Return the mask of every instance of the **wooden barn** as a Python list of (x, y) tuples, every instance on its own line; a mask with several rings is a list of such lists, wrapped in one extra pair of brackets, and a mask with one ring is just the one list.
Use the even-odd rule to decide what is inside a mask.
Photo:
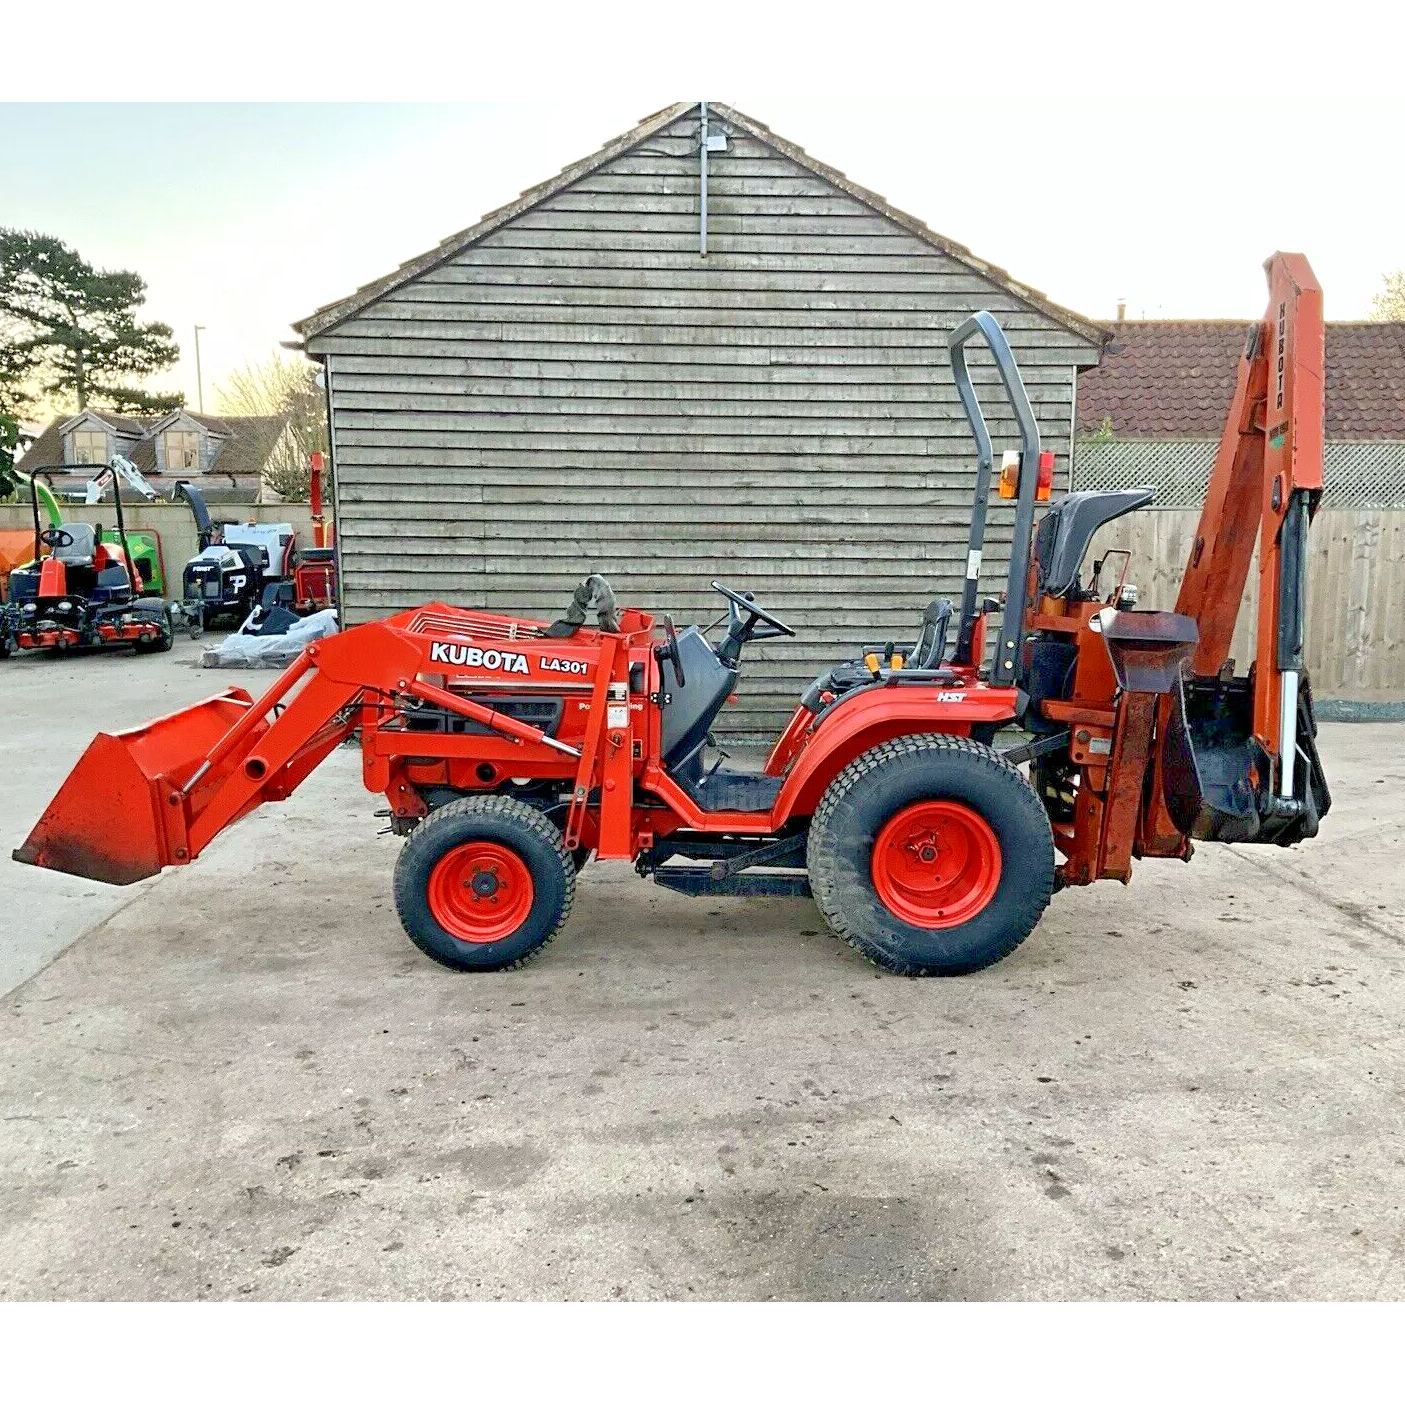
[[(666, 109), (465, 231), (297, 325), (309, 354), (324, 364), (329, 392), (346, 618), (356, 622), (430, 599), (558, 617), (573, 587), (590, 571), (607, 575), (622, 600), (701, 622), (722, 611), (711, 578), (745, 589), (800, 630), (800, 639), (753, 648), (726, 734), (740, 737), (773, 731), (806, 680), (865, 640), (914, 637), (922, 610), (935, 595), (959, 597), (974, 471), (973, 445), (950, 378), (945, 335), (975, 308), (992, 309), (1011, 335), (1048, 445), (1068, 470), (1078, 369), (1097, 363), (1105, 332), (933, 231), (734, 108), (689, 103)], [(1007, 558), (1011, 512), (993, 506), (986, 563), (989, 589), (998, 590)], [(992, 415), (997, 449), (1015, 444), (1013, 421)], [(978, 352), (976, 369), (997, 399), (993, 366)]]

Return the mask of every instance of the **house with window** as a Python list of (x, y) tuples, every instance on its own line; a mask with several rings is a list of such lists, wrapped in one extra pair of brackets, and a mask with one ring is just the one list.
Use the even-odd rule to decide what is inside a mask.
[(210, 501), (252, 503), (262, 498), (264, 473), (280, 452), (286, 451), (287, 421), (285, 417), (216, 417), (178, 409), (158, 417), (130, 417), (103, 410), (86, 409), (47, 425), (26, 451), (20, 465), (27, 471), (44, 470), (58, 493), (81, 497), (87, 480), (116, 454), (130, 459), (158, 490), (169, 489), (179, 477), (198, 481), (203, 495)]

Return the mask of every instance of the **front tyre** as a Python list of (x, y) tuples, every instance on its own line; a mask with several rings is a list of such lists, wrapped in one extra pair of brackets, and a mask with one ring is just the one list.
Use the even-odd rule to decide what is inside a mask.
[(397, 912), (409, 939), (434, 961), (457, 970), (484, 971), (508, 969), (525, 963), (546, 945), (564, 922), (574, 899), (576, 867), (555, 824), (537, 809), (504, 796), (474, 796), (453, 801), (438, 808), (413, 831), (395, 865), (394, 893)]
[(806, 859), (815, 900), (832, 929), (877, 965), (904, 975), (963, 975), (994, 963), (1019, 946), (1042, 915), (1053, 890), (1055, 857), (1051, 830), (1041, 802), (1019, 771), (986, 746), (964, 737), (923, 733), (877, 745), (854, 760), (831, 782), (813, 816)]

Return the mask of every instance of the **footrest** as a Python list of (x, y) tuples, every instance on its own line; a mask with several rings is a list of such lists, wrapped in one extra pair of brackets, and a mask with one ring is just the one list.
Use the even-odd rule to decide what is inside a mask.
[(770, 810), (783, 784), (783, 777), (775, 777), (756, 772), (734, 771), (722, 766), (696, 784), (685, 788), (704, 811), (710, 812), (729, 811), (752, 812), (765, 812)]
[(810, 882), (806, 874), (761, 873), (746, 871), (718, 880), (713, 877), (711, 866), (702, 864), (666, 864), (653, 871), (653, 880), (660, 885), (689, 895), (752, 896), (811, 896)]

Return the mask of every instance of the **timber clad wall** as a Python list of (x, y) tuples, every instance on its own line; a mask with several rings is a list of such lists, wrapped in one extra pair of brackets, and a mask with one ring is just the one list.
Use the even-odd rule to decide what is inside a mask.
[[(698, 255), (699, 113), (690, 109), (338, 322), (310, 318), (309, 352), (325, 357), (329, 373), (346, 612), (354, 622), (430, 599), (556, 618), (586, 573), (606, 574), (621, 600), (702, 624), (723, 610), (710, 578), (747, 590), (800, 631), (800, 640), (752, 648), (745, 657), (740, 704), (725, 717), (728, 736), (773, 732), (814, 673), (868, 640), (914, 637), (921, 611), (935, 595), (959, 596), (974, 470), (974, 447), (952, 385), (945, 334), (978, 306), (995, 312), (1014, 345), (1048, 446), (1068, 465), (1076, 367), (1097, 361), (1096, 328), (1083, 333), (976, 262), (948, 252), (788, 155), (738, 113), (713, 122), (731, 133), (727, 151), (710, 154), (708, 257)], [(992, 507), (986, 561), (987, 589), (999, 590), (1008, 556), (1011, 511)], [(987, 389), (996, 450), (1017, 443), (988, 359), (975, 354), (976, 379)]]

